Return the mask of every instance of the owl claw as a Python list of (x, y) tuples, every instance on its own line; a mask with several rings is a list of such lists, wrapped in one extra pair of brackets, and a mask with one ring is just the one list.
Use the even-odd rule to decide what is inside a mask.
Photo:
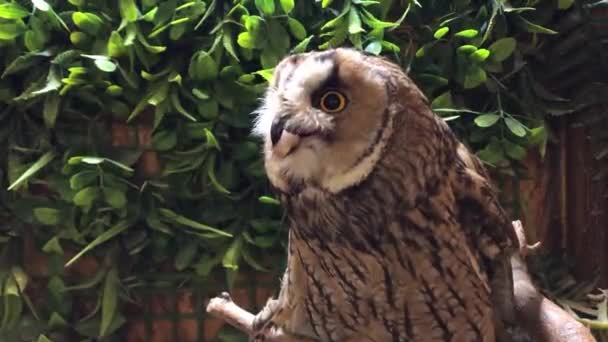
[(263, 342), (268, 341), (268, 337), (274, 335), (274, 331), (275, 325), (271, 322), (266, 321), (268, 322), (262, 322), (264, 323), (260, 329), (254, 329), (255, 332), (249, 342)]
[(253, 331), (259, 331), (263, 329), (272, 319), (275, 315), (279, 308), (279, 301), (275, 299), (269, 299), (264, 308), (257, 314), (253, 320), (252, 327)]

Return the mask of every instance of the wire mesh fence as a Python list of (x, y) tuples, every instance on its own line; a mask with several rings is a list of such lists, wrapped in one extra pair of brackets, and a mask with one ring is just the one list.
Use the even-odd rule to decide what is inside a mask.
[[(207, 314), (206, 306), (209, 299), (228, 289), (226, 281), (214, 281), (222, 276), (211, 279), (196, 279), (184, 274), (169, 274), (149, 275), (138, 277), (138, 284), (130, 291), (131, 299), (123, 310), (126, 322), (119, 332), (125, 342), (174, 342), (247, 341), (246, 336), (232, 328), (223, 322)], [(231, 296), (236, 303), (254, 314), (261, 309), (268, 298), (274, 294), (278, 288), (278, 272), (274, 271), (263, 273), (247, 270), (239, 271), (238, 278), (230, 289)]]

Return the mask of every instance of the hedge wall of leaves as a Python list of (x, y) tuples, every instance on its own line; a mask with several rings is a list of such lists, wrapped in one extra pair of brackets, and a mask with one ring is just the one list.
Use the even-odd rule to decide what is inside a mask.
[[(418, 1), (331, 0), (315, 1), (273, 0), (68, 0), (0, 0), (0, 216), (0, 235), (2, 295), (0, 315), (3, 340), (63, 340), (57, 328), (76, 330), (82, 339), (116, 334), (124, 319), (118, 311), (139, 275), (173, 271), (201, 280), (224, 275), (229, 285), (243, 266), (262, 272), (273, 267), (281, 268), (285, 237), (281, 209), (268, 191), (258, 143), (249, 136), (252, 114), (278, 60), (289, 53), (347, 45), (390, 57), (406, 69), (427, 94), (433, 106), (489, 165), (516, 177), (521, 171), (519, 164), (530, 148), (543, 148), (548, 135), (542, 120), (551, 97), (535, 80), (529, 62), (546, 35), (556, 33), (543, 25), (558, 11), (571, 7), (573, 1), (497, 0)], [(153, 132), (151, 146), (121, 146), (115, 142), (119, 124), (147, 127)], [(28, 271), (23, 245), (31, 231), (36, 251), (46, 257), (47, 269), (42, 275)], [(98, 303), (84, 316), (74, 311), (74, 294), (83, 289), (93, 289)], [(77, 277), (65, 270), (90, 257), (100, 265), (93, 275)], [(161, 168), (152, 175), (138, 169), (138, 162), (152, 150)], [(46, 280), (37, 288), (48, 297), (46, 301), (34, 301), (28, 292), (39, 275)]]

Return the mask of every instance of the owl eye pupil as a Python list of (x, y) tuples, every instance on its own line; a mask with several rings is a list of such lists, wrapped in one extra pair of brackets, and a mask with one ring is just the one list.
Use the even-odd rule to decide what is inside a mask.
[(337, 110), (341, 105), (341, 100), (338, 95), (334, 94), (330, 94), (325, 97), (324, 102), (325, 107), (330, 110)]
[(331, 113), (335, 113), (341, 111), (345, 108), (346, 104), (346, 99), (344, 95), (336, 91), (329, 91), (322, 95), (320, 100), (319, 107), (324, 111)]

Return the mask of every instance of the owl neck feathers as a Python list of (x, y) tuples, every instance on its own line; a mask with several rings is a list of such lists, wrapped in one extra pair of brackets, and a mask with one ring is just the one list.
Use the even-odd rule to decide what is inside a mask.
[(360, 239), (373, 241), (391, 221), (408, 209), (413, 209), (430, 197), (436, 195), (442, 186), (456, 154), (457, 141), (445, 123), (437, 117), (425, 106), (415, 107), (397, 115), (391, 128), (394, 132), (387, 140), (377, 158), (377, 162), (369, 170), (367, 175), (359, 182), (336, 193), (320, 187), (306, 187), (295, 193), (283, 193), (281, 199), (286, 209), (295, 237), (308, 241), (320, 241), (324, 243), (358, 235)]
[(355, 162), (353, 166), (344, 173), (338, 174), (323, 181), (324, 182), (320, 185), (330, 193), (338, 193), (348, 188), (358, 184), (368, 178), (383, 155), (383, 152), (393, 134), (393, 129), (396, 110), (389, 108), (384, 112), (381, 126), (373, 140), (368, 150), (359, 158)]

